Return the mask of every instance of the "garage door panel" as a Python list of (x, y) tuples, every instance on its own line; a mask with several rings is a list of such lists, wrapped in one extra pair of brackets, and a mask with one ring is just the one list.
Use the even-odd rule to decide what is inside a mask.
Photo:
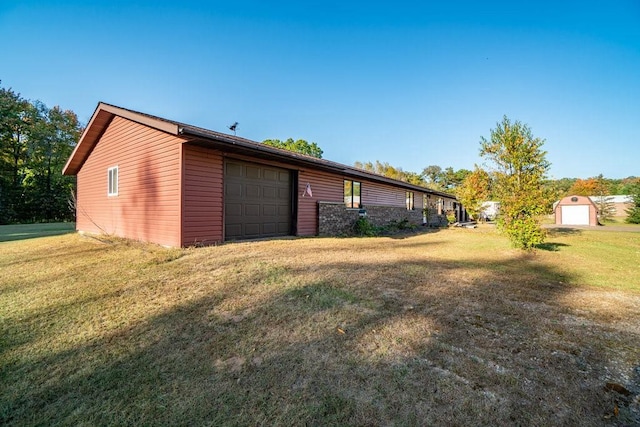
[(238, 198), (242, 197), (242, 184), (238, 183), (228, 183), (225, 187), (225, 196), (238, 197)]
[(266, 204), (263, 207), (262, 212), (265, 217), (268, 217), (277, 216), (278, 211), (276, 205)]
[(245, 193), (247, 198), (259, 198), (260, 196), (260, 186), (252, 184), (246, 184), (245, 187)]
[(228, 176), (232, 176), (241, 177), (243, 169), (241, 164), (233, 163), (227, 163), (226, 166), (225, 170), (225, 174)]
[(242, 230), (242, 225), (240, 224), (226, 224), (225, 228), (226, 234), (228, 238), (237, 238), (243, 235)]
[(260, 216), (260, 205), (258, 204), (245, 204), (245, 209), (244, 209), (246, 217), (247, 216), (252, 216), (256, 217)]
[(259, 237), (261, 234), (261, 224), (259, 223), (246, 223), (244, 231), (247, 237)]
[(589, 225), (589, 206), (585, 205), (579, 205), (575, 206), (561, 206), (562, 212), (562, 225)]
[(273, 199), (275, 198), (277, 193), (277, 189), (274, 187), (265, 186), (263, 187), (262, 188), (263, 198), (269, 199)]
[(228, 218), (235, 217), (243, 215), (242, 214), (243, 205), (238, 203), (227, 203), (225, 206), (225, 214)]
[(291, 219), (292, 215), (291, 202), (292, 196), (291, 174), (289, 170), (234, 160), (227, 160), (225, 168), (229, 173), (225, 175), (225, 239), (241, 239), (287, 235), (291, 233)]
[(270, 181), (274, 181), (278, 180), (279, 175), (279, 171), (278, 170), (268, 169), (264, 169), (263, 172), (263, 176), (264, 180)]
[(258, 167), (251, 166), (247, 165), (246, 168), (245, 176), (248, 178), (253, 179), (260, 179), (260, 168)]

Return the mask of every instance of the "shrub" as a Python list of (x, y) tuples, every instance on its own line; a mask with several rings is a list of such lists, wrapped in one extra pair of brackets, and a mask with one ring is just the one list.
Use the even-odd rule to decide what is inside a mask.
[(507, 235), (511, 241), (513, 246), (519, 249), (531, 250), (545, 241), (546, 234), (545, 230), (541, 228), (537, 220), (532, 217), (523, 217), (514, 219), (509, 222), (501, 221), (501, 228)]
[(354, 223), (353, 229), (355, 234), (361, 236), (375, 236), (379, 234), (379, 230), (369, 221), (367, 217), (361, 217)]
[(392, 220), (386, 227), (384, 227), (385, 231), (391, 232), (398, 231), (404, 231), (408, 230), (411, 231), (416, 229), (416, 225), (410, 222), (405, 218), (399, 221)]

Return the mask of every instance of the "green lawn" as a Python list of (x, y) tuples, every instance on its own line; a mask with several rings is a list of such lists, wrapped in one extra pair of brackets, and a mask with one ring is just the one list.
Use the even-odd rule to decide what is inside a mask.
[(312, 238), (246, 242), (199, 249), (170, 249), (115, 239), (95, 239), (72, 234), (0, 243), (0, 425), (575, 425), (586, 426), (640, 424), (640, 233), (554, 229), (543, 249), (528, 255), (510, 248), (507, 241), (488, 225), (476, 229), (450, 229), (409, 236), (370, 238)]
[(54, 236), (75, 232), (75, 223), (37, 223), (35, 224), (30, 224), (8, 225), (0, 226), (0, 242), (14, 241), (49, 236)]

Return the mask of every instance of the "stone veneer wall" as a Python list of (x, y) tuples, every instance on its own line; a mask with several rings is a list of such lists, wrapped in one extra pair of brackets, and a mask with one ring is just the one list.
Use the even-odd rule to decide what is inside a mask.
[[(318, 234), (321, 236), (332, 236), (344, 234), (350, 234), (353, 230), (353, 226), (360, 216), (361, 209), (347, 209), (344, 204), (339, 202), (318, 202), (318, 203), (318, 221), (319, 227)], [(366, 211), (366, 215), (371, 224), (380, 227), (385, 226), (392, 222), (399, 222), (406, 219), (411, 223), (417, 225), (423, 225), (423, 214), (421, 209), (409, 211), (402, 207), (382, 206), (364, 206), (362, 210)], [(445, 215), (438, 215), (435, 211), (429, 213), (427, 225), (433, 227), (442, 227), (447, 225), (447, 220)]]

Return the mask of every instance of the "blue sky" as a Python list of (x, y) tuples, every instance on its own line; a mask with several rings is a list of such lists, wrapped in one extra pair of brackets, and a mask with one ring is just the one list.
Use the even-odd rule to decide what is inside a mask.
[(336, 2), (192, 1), (160, 2), (10, 1), (0, 1), (0, 81), (26, 98), (73, 110), (85, 124), (100, 101), (219, 131), (238, 121), (237, 135), (254, 140), (300, 138), (317, 143), (324, 151), (324, 158), (351, 165), (356, 161), (383, 161), (416, 173), (428, 165), (470, 169), (480, 163), (479, 142), (505, 116), (529, 124), (535, 136), (545, 139), (551, 178), (604, 176), (612, 179), (640, 175), (640, 0), (585, 1), (512, 1)]

